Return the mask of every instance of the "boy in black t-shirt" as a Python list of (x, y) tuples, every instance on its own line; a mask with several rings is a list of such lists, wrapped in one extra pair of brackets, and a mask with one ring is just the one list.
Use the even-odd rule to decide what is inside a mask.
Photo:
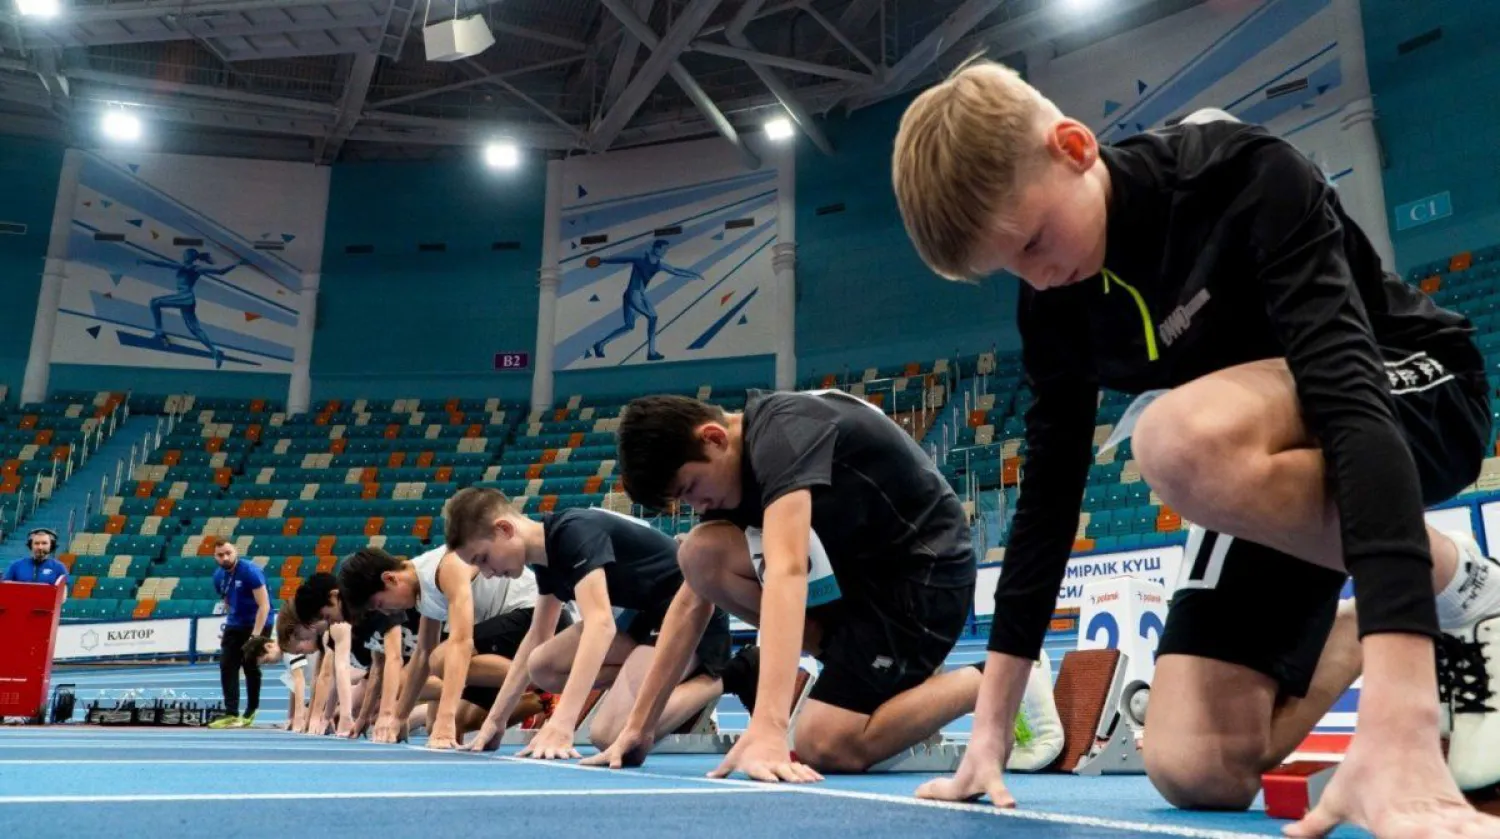
[[(591, 722), (590, 737), (599, 749), (616, 740), (658, 646), (676, 642), (688, 653), (663, 697), (656, 733), (671, 732), (703, 709), (723, 691), (720, 676), (729, 659), (730, 641), (727, 615), (705, 603), (691, 610), (692, 629), (674, 638), (662, 625), (669, 606), (684, 588), (675, 540), (640, 520), (600, 509), (572, 509), (548, 515), (540, 523), (521, 514), (499, 490), (471, 488), (458, 492), (448, 503), (446, 544), (461, 559), (487, 576), (518, 577), (528, 565), (535, 574), (538, 594), (532, 622), (480, 733), (469, 743), (472, 751), (497, 747), (507, 717), (529, 681), (561, 695), (549, 720), (519, 755), (543, 758), (576, 758), (575, 727), (591, 688), (612, 685)], [(566, 602), (576, 602), (582, 621), (557, 633), (558, 617)]]
[[(950, 486), (910, 435), (870, 404), (844, 393), (751, 393), (744, 413), (731, 413), (694, 399), (663, 395), (635, 400), (623, 411), (619, 433), (619, 461), (626, 490), (636, 502), (659, 509), (674, 500), (688, 503), (705, 517), (680, 547), (679, 560), (688, 585), (678, 602), (710, 601), (761, 629), (758, 684), (750, 726), (714, 774), (721, 777), (739, 770), (758, 780), (812, 781), (821, 771), (860, 772), (924, 740), (973, 707), (982, 676), (976, 667), (939, 672), (966, 624), (977, 572), (966, 514)], [(804, 649), (822, 662), (821, 675), (799, 711), (793, 760), (787, 740), (798, 655)], [(624, 741), (613, 749), (623, 757), (634, 750)]]

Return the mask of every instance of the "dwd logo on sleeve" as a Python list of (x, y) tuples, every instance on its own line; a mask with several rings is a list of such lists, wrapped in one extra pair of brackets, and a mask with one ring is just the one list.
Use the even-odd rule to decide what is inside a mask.
[[(841, 597), (841, 592), (823, 544), (815, 530), (809, 530), (808, 555), (808, 588), (807, 603), (809, 607), (823, 605)], [(751, 559), (758, 580), (764, 583), (764, 572), (765, 562), (761, 528), (747, 527), (745, 533)]]

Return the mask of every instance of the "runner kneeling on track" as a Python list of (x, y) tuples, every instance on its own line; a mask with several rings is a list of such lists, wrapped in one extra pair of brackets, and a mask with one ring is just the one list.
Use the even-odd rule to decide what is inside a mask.
[[(530, 626), (488, 719), (469, 747), (475, 750), (498, 747), (504, 720), (528, 683), (562, 694), (548, 721), (519, 755), (543, 758), (576, 758), (575, 726), (591, 688), (609, 687), (590, 724), (590, 739), (597, 748), (606, 748), (617, 737), (653, 658), (666, 611), (682, 586), (676, 540), (638, 519), (600, 509), (571, 509), (547, 515), (540, 523), (524, 515), (497, 489), (467, 488), (454, 495), (445, 511), (448, 544), (460, 558), (488, 577), (518, 577), (529, 568), (535, 575), (540, 596)], [(723, 688), (720, 676), (731, 654), (728, 615), (715, 609), (668, 698), (655, 730), (658, 735), (677, 729), (719, 697)], [(557, 633), (558, 619), (568, 601), (578, 604), (581, 622)]]

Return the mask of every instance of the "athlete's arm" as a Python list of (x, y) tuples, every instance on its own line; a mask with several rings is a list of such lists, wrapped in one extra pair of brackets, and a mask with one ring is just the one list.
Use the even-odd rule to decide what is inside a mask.
[[(1070, 322), (1065, 311), (1048, 311), (1058, 304), (1023, 288), (1018, 307), (1018, 325), (1022, 336), (1025, 377), (1035, 399), (1025, 416), (1028, 457), (1002, 571), (995, 593), (995, 608), (988, 646), (989, 651), (1030, 661), (1035, 661), (1056, 605), (1057, 595), (1077, 531), (1082, 499), (1092, 457), (1092, 442), (1097, 410), (1098, 386), (1077, 345), (1087, 341), (1080, 324)], [(1016, 665), (1022, 681), (1028, 676)]]
[(270, 603), (266, 584), (262, 582), (252, 590), (257, 609), (252, 628), (251, 637), (259, 636), (266, 627), (266, 623), (269, 617)]
[(338, 715), (337, 731), (346, 732), (354, 723), (353, 712), (350, 657), (352, 628), (348, 623), (341, 622), (330, 625), (328, 632), (334, 643), (333, 662), (334, 685), (337, 699)]
[(575, 600), (581, 613), (583, 628), (570, 673), (551, 719), (572, 731), (605, 660), (617, 632), (603, 568), (596, 568), (587, 573), (575, 588)]
[(761, 604), (761, 662), (755, 707), (750, 724), (752, 728), (784, 737), (788, 730), (795, 683), (802, 647), (807, 598), (808, 573), (807, 560), (812, 511), (811, 491), (799, 489), (781, 496), (769, 505), (764, 512), (764, 536), (765, 566)]
[(638, 690), (635, 702), (623, 729), (652, 740), (666, 704), (687, 666), (693, 652), (713, 616), (714, 605), (693, 591), (690, 577), (679, 588), (668, 609), (659, 632), (651, 665)]
[(310, 707), (308, 733), (319, 736), (327, 732), (327, 714), (330, 704), (330, 694), (333, 682), (333, 663), (328, 652), (324, 650), (319, 653), (318, 673), (315, 678)]
[[(1438, 628), (1419, 476), (1396, 420), (1384, 365), (1346, 254), (1346, 232), (1338, 215), (1335, 191), (1314, 164), (1288, 143), (1270, 139), (1250, 152), (1249, 176), (1255, 187), (1243, 191), (1228, 212), (1246, 234), (1273, 328), (1285, 350), (1305, 421), (1324, 452), (1330, 493), (1338, 511), (1344, 556), (1359, 603), (1358, 620), (1361, 638), (1386, 633), (1433, 637)], [(1376, 661), (1376, 649), (1366, 644), (1366, 680), (1360, 703), (1361, 719), (1372, 707), (1381, 709), (1380, 718), (1396, 719), (1432, 705), (1418, 681), (1404, 679), (1404, 673), (1432, 672), (1432, 660)], [(1382, 650), (1423, 650), (1422, 646), (1378, 643)]]
[(536, 648), (554, 637), (563, 602), (551, 594), (542, 594), (537, 597), (530, 626), (522, 640), (496, 698), (480, 731), (468, 746), (473, 750), (479, 751), (498, 747), (498, 741), (529, 682), (529, 658)]
[(430, 654), (437, 647), (443, 624), (424, 615), (419, 620), (417, 648), (406, 667), (405, 680), (401, 688), (398, 707), (388, 720), (384, 706), (377, 722), (377, 734), (382, 736), (381, 742), (387, 742), (384, 735), (396, 728), (403, 728), (415, 707), (430, 673)]
[(702, 275), (698, 272), (670, 265), (666, 263), (661, 263), (661, 269), (676, 276), (687, 279), (703, 279)]
[(450, 748), (456, 744), (456, 714), (459, 700), (466, 683), (470, 661), (474, 652), (473, 643), (474, 617), (471, 584), (473, 571), (450, 552), (440, 559), (437, 574), (437, 583), (449, 603), (448, 620), (449, 631), (440, 698), (435, 719), (431, 721), (429, 748)]
[(389, 663), (391, 671), (380, 685), (377, 719), (380, 715), (389, 714), (393, 717), (400, 701), (402, 682), (404, 654), (404, 627), (400, 624), (394, 624), (385, 631), (383, 641), (384, 661)]

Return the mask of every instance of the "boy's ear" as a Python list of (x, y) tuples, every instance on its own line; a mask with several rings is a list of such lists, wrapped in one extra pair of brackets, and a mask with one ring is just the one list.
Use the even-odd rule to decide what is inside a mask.
[(392, 587), (399, 581), (396, 573), (392, 571), (386, 571), (381, 574), (381, 577), (384, 588), (388, 589)]
[(1087, 169), (1093, 165), (1098, 156), (1098, 147), (1097, 140), (1090, 129), (1081, 123), (1070, 118), (1063, 118), (1052, 124), (1047, 136), (1047, 147), (1053, 157), (1080, 171)]
[(719, 448), (726, 448), (728, 443), (728, 431), (723, 425), (713, 422), (701, 424), (696, 430), (696, 435), (706, 445), (710, 445)]
[(495, 535), (500, 538), (509, 539), (515, 536), (515, 524), (503, 515), (495, 519), (493, 524)]

